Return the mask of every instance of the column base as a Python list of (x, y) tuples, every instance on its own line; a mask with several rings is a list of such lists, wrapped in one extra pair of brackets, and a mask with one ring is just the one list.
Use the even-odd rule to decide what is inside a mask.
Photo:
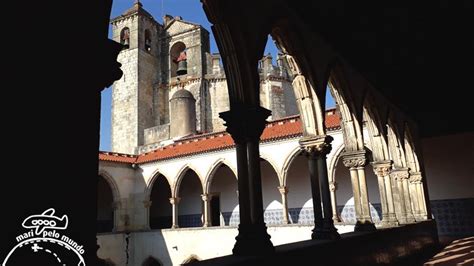
[(412, 223), (416, 222), (416, 220), (414, 216), (412, 215), (408, 215), (406, 219), (407, 224), (408, 223)]
[(335, 227), (331, 227), (333, 228), (315, 228), (311, 231), (313, 232), (311, 236), (312, 239), (315, 240), (335, 240), (340, 239), (340, 236)]
[(363, 222), (357, 222), (354, 229), (355, 232), (365, 232), (376, 231), (376, 228), (374, 224), (370, 222), (366, 222), (362, 223)]
[(239, 235), (235, 238), (236, 242), (232, 251), (234, 255), (260, 255), (271, 254), (275, 252), (274, 246), (270, 240), (270, 235), (266, 232), (267, 228), (264, 223), (259, 225), (245, 225), (239, 224)]

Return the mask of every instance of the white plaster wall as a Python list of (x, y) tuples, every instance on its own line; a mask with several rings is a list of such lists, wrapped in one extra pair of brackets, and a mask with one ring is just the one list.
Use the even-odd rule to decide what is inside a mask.
[[(141, 265), (145, 259), (152, 255), (165, 265), (179, 265), (192, 255), (196, 255), (200, 260), (231, 254), (235, 241), (235, 237), (238, 233), (237, 228), (233, 227), (212, 227), (207, 229), (197, 228), (189, 228), (157, 230), (151, 231), (130, 233), (128, 249), (129, 259), (128, 265)], [(128, 236), (121, 234), (102, 234), (97, 236), (99, 245), (98, 256), (104, 259), (109, 259), (117, 265), (126, 265), (127, 250), (125, 238)], [(268, 227), (267, 231), (271, 236), (271, 240), (274, 245), (278, 245), (306, 240), (310, 239), (313, 226), (292, 225), (290, 226), (282, 226)], [(341, 234), (353, 231), (353, 226), (343, 226), (337, 225), (336, 227)]]
[(179, 190), (178, 196), (180, 199), (178, 210), (179, 215), (200, 214), (202, 213), (202, 205), (203, 203), (201, 198), (201, 194), (203, 194), (202, 184), (199, 178), (192, 170), (188, 170), (185, 175), (180, 185)]
[(422, 148), (429, 193), (430, 199), (433, 200), (463, 198), (474, 198), (474, 133), (470, 133), (458, 134), (432, 138), (427, 138), (422, 140)]
[(238, 196), (237, 192), (238, 188), (237, 179), (231, 169), (226, 166), (222, 166), (215, 173), (213, 177), (210, 192), (218, 194), (220, 197), (220, 204), (221, 212), (231, 212), (238, 209)]
[(287, 198), (288, 202), (288, 208), (300, 208), (306, 205), (312, 206), (312, 202), (311, 187), (308, 166), (308, 161), (305, 155), (297, 155), (289, 167), (286, 183), (288, 190)]
[(262, 191), (263, 197), (263, 206), (264, 210), (273, 210), (277, 209), (280, 210), (282, 209), (281, 199), (281, 195), (278, 189), (279, 183), (278, 175), (277, 174), (271, 165), (271, 164), (264, 160), (262, 160), (260, 164), (261, 166)]

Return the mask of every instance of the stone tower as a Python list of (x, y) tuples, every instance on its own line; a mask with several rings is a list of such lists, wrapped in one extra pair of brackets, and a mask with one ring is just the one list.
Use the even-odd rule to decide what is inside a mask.
[(122, 78), (114, 83), (112, 95), (112, 151), (117, 152), (131, 154), (137, 154), (136, 148), (144, 143), (144, 130), (155, 125), (156, 116), (157, 117), (154, 104), (154, 85), (159, 82), (159, 63), (158, 56), (160, 52), (159, 37), (162, 27), (148, 12), (144, 10), (141, 3), (137, 1), (134, 6), (126, 11), (121, 15), (111, 21), (113, 34), (113, 40), (124, 45), (124, 48), (118, 56), (118, 60), (122, 65), (123, 74)]

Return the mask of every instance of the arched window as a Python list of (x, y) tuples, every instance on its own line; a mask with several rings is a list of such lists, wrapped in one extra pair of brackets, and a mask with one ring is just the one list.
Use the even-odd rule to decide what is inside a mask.
[(182, 75), (187, 74), (187, 64), (186, 47), (184, 43), (182, 42), (177, 42), (171, 47), (170, 52), (170, 72), (171, 77), (175, 77), (179, 75)]
[(124, 44), (124, 49), (128, 49), (130, 46), (130, 31), (128, 27), (126, 27), (122, 29), (120, 36), (120, 42), (123, 46)]
[(145, 51), (150, 52), (151, 50), (151, 45), (152, 43), (151, 38), (151, 34), (149, 30), (147, 28), (145, 31)]

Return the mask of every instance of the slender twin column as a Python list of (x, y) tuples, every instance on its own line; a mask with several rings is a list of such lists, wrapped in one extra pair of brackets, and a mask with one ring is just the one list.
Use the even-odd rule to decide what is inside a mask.
[(375, 226), (372, 221), (370, 212), (370, 208), (365, 174), (366, 156), (366, 150), (357, 150), (355, 151), (344, 151), (342, 156), (344, 165), (349, 168), (351, 179), (354, 198), (354, 202), (357, 220), (354, 231), (371, 231), (375, 230)]
[(314, 214), (314, 219), (315, 227), (312, 234), (312, 239), (336, 239), (341, 238), (334, 226), (333, 217), (333, 212), (331, 204), (331, 199), (327, 169), (326, 157), (331, 149), (331, 143), (333, 139), (331, 136), (324, 135), (322, 136), (315, 136), (303, 137), (299, 142), (300, 146), (304, 149), (308, 158), (312, 197)]
[(415, 218), (412, 211), (411, 204), (410, 194), (408, 185), (409, 173), (409, 168), (398, 168), (392, 170), (390, 174), (395, 184), (396, 191), (395, 195), (396, 209), (398, 209), (397, 214), (397, 218), (400, 223), (410, 223), (415, 222)]
[(396, 216), (394, 202), (393, 200), (392, 187), (389, 174), (392, 166), (392, 161), (380, 161), (371, 163), (373, 167), (374, 172), (377, 177), (378, 181), (380, 195), (382, 210), (382, 226), (386, 227), (397, 226), (398, 222)]
[(145, 215), (144, 228), (145, 230), (149, 230), (151, 229), (150, 224), (150, 208), (152, 204), (152, 201), (148, 200), (144, 200), (143, 202), (145, 210)]
[(211, 221), (210, 214), (210, 203), (212, 196), (213, 195), (206, 194), (202, 194), (201, 197), (203, 201), (204, 208), (203, 221), (203, 227), (206, 227), (211, 226), (210, 221)]
[(170, 202), (172, 206), (172, 224), (171, 228), (173, 228), (174, 229), (179, 227), (178, 224), (178, 206), (180, 199), (179, 197), (171, 197), (173, 198), (169, 198)]
[(341, 222), (340, 218), (337, 211), (337, 200), (336, 196), (337, 184), (335, 181), (331, 181), (330, 183), (329, 181), (329, 185), (331, 200), (331, 204), (332, 208), (333, 216), (332, 218), (334, 223), (338, 223)]
[(418, 221), (426, 220), (428, 218), (427, 215), (426, 205), (423, 190), (422, 177), (420, 172), (411, 172), (409, 182), (410, 180), (411, 194), (414, 199), (414, 204), (413, 202), (415, 213), (415, 219)]
[(289, 224), (288, 205), (287, 200), (288, 188), (285, 186), (279, 186), (278, 188), (282, 198), (283, 212), (283, 223), (285, 224)]
[(272, 113), (268, 110), (261, 107), (250, 107), (237, 105), (232, 107), (230, 111), (220, 113), (220, 117), (224, 120), (228, 131), (231, 135), (235, 144), (237, 160), (238, 185), (239, 193), (239, 204), (240, 218), (239, 231), (233, 251), (234, 255), (259, 255), (273, 253), (274, 249), (273, 245), (270, 240), (270, 236), (266, 230), (266, 226), (264, 222), (261, 177), (260, 165), (259, 142), (260, 137), (265, 127), (267, 117)]

